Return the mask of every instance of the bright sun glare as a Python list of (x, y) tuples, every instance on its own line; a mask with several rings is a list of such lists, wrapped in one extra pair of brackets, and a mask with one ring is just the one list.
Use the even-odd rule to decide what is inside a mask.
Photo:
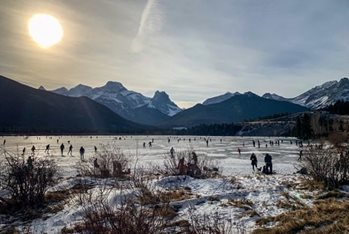
[(44, 14), (36, 14), (31, 17), (28, 23), (28, 27), (29, 33), (32, 38), (40, 47), (45, 48), (51, 47), (61, 41), (63, 37), (63, 29), (60, 23), (57, 19), (50, 15)]

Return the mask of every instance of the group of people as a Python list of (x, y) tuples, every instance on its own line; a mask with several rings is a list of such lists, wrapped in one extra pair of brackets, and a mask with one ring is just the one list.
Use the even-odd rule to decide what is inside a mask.
[[(79, 150), (81, 160), (84, 161), (85, 149), (82, 145)], [(67, 155), (73, 156), (73, 146), (71, 143), (69, 146)], [(44, 152), (45, 153), (48, 155), (50, 154), (51, 147), (49, 143), (48, 145), (46, 145)], [(61, 156), (64, 156), (64, 153), (65, 145), (62, 143), (59, 147), (61, 154)], [(34, 144), (31, 148), (31, 157), (35, 156), (36, 150), (36, 148)], [(26, 151), (26, 147), (24, 147), (22, 151), (22, 156), (24, 156)], [(95, 153), (97, 153), (97, 148), (95, 145), (94, 148)]]
[(183, 157), (179, 159), (177, 168), (180, 175), (188, 175), (194, 177), (200, 176), (201, 174), (201, 170), (198, 165), (198, 157), (196, 153), (192, 151), (191, 156), (188, 160), (188, 162), (185, 162), (185, 158)]
[(262, 167), (258, 168), (258, 162), (257, 157), (255, 153), (252, 153), (250, 157), (252, 168), (254, 172), (255, 170), (255, 169), (262, 172), (262, 173), (269, 174), (273, 174), (272, 156), (268, 153), (267, 152), (264, 158), (265, 165)]

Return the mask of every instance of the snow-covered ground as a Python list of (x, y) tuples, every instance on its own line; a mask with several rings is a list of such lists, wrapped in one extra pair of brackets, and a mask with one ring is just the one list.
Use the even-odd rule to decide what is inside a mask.
[[(290, 199), (307, 205), (312, 204), (310, 200), (304, 199), (307, 191), (299, 191), (294, 187), (287, 185), (298, 182), (298, 175), (294, 174), (300, 149), (295, 143), (295, 138), (238, 137), (211, 137), (207, 147), (204, 137), (192, 136), (64, 136), (60, 137), (54, 136), (6, 137), (0, 138), (1, 142), (6, 139), (5, 150), (22, 152), (23, 147), (26, 147), (26, 154), (30, 155), (30, 149), (34, 144), (37, 150), (35, 157), (48, 157), (54, 159), (61, 168), (63, 179), (56, 184), (51, 190), (62, 190), (72, 187), (80, 178), (75, 177), (77, 173), (74, 166), (80, 159), (78, 151), (82, 145), (86, 150), (85, 159), (95, 157), (94, 146), (100, 150), (102, 145), (111, 144), (120, 148), (124, 154), (128, 156), (131, 162), (143, 167), (154, 165), (163, 165), (164, 155), (168, 154), (171, 147), (174, 147), (175, 151), (195, 150), (199, 156), (206, 156), (214, 160), (222, 170), (223, 178), (197, 179), (185, 176), (160, 177), (152, 181), (152, 188), (167, 191), (177, 189), (188, 189), (192, 195), (188, 198), (180, 201), (173, 201), (172, 205), (178, 207), (178, 219), (188, 219), (188, 211), (198, 214), (218, 214), (222, 219), (231, 220), (238, 230), (243, 230), (250, 233), (256, 226), (256, 221), (262, 217), (274, 216), (286, 211), (280, 204), (284, 201), (290, 202)], [(30, 228), (33, 233), (59, 233), (63, 227), (70, 226), (82, 220), (82, 208), (72, 200), (64, 205), (64, 209), (55, 214), (49, 214), (42, 218), (33, 221)], [(253, 172), (249, 160), (251, 153), (256, 153), (260, 167), (264, 164), (264, 156), (267, 152), (272, 155), (274, 175), (265, 175)], [(119, 194), (116, 190), (109, 199), (113, 203), (117, 203)], [(68, 140), (73, 146), (73, 157), (66, 155), (69, 147)], [(269, 146), (269, 140), (275, 141), (280, 139), (280, 145)], [(63, 143), (65, 147), (64, 157), (60, 155), (59, 147)], [(46, 155), (44, 151), (47, 144), (51, 146), (50, 155)], [(257, 140), (261, 141), (261, 148), (257, 148)], [(241, 206), (235, 204), (240, 201), (247, 204)], [(256, 140), (256, 148), (252, 144), (252, 140)], [(153, 140), (152, 147), (147, 144)], [(242, 151), (240, 156), (238, 152), (238, 147)], [(146, 147), (142, 148), (145, 141)]]

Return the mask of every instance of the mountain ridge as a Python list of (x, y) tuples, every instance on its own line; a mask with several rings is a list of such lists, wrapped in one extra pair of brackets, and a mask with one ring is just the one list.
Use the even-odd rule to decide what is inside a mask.
[(177, 114), (170, 119), (161, 123), (160, 126), (181, 127), (191, 127), (196, 125), (205, 124), (227, 123), (240, 122), (245, 120), (259, 118), (265, 116), (269, 116), (282, 113), (292, 113), (306, 111), (306, 108), (299, 105), (284, 101), (280, 101), (263, 98), (251, 92), (246, 92), (246, 93), (234, 96), (222, 102), (208, 105), (198, 104)]
[[(97, 133), (101, 134), (106, 133), (125, 133), (140, 132), (150, 127), (137, 124), (129, 121), (121, 117), (104, 106), (86, 97), (67, 97), (47, 91), (30, 87), (0, 75), (0, 99), (3, 101), (0, 109), (0, 132), (21, 133), (21, 132), (38, 133)], [(15, 98), (12, 97), (15, 93)]]
[[(143, 124), (153, 125), (170, 117), (181, 111), (181, 109), (169, 98), (168, 94), (164, 92), (156, 91), (153, 98), (147, 97), (142, 94), (128, 89), (119, 82), (113, 81), (109, 81), (103, 86), (94, 88), (84, 85), (78, 85), (68, 90), (64, 87), (57, 89), (51, 91), (62, 95), (75, 97), (80, 96), (85, 96), (102, 104), (121, 116), (131, 121)], [(152, 118), (140, 118), (140, 116), (151, 113)]]

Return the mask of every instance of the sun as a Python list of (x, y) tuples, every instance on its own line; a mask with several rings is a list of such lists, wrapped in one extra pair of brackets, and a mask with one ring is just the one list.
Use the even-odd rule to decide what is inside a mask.
[(54, 17), (50, 15), (46, 14), (35, 14), (29, 19), (28, 26), (29, 34), (32, 38), (40, 47), (44, 48), (48, 48), (58, 43), (62, 40), (64, 34), (63, 29), (59, 21)]

